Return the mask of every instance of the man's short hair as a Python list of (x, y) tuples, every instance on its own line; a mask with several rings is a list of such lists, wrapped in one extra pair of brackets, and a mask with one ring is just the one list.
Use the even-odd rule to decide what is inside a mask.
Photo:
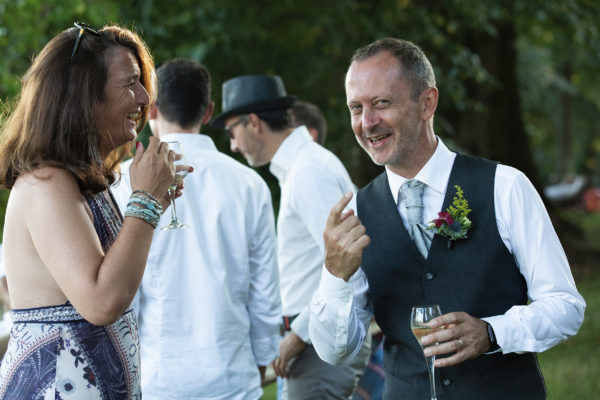
[(401, 68), (402, 77), (406, 79), (411, 89), (411, 97), (413, 101), (417, 100), (422, 92), (427, 88), (436, 86), (434, 71), (428, 59), (422, 50), (412, 42), (400, 39), (388, 37), (376, 41), (368, 45), (356, 50), (351, 59), (350, 63), (366, 60), (383, 52), (388, 52), (395, 56)]
[(259, 119), (266, 123), (272, 131), (281, 131), (288, 128), (293, 126), (292, 124), (293, 118), (291, 114), (290, 108), (286, 109), (281, 109), (262, 111), (255, 113)]
[(159, 87), (156, 105), (164, 118), (186, 129), (199, 122), (205, 114), (210, 103), (211, 89), (211, 83), (210, 74), (206, 67), (195, 61), (187, 59), (173, 59), (160, 65), (157, 72)]
[(303, 101), (296, 101), (292, 108), (292, 112), (294, 120), (294, 124), (297, 126), (304, 125), (317, 131), (317, 143), (323, 145), (326, 139), (327, 127), (326, 121), (321, 111), (315, 104)]

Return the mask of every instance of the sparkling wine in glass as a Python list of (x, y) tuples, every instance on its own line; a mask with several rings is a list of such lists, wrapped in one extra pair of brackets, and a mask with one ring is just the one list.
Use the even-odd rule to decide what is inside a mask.
[[(419, 344), (423, 349), (432, 345), (423, 346), (421, 343), (421, 338), (431, 333), (444, 329), (444, 327), (430, 328), (428, 323), (435, 318), (442, 315), (439, 305), (425, 305), (423, 306), (416, 306), (412, 308), (411, 315), (411, 329)], [(434, 371), (434, 366), (435, 356), (425, 357), (428, 368), (430, 386), (431, 400), (436, 400), (435, 378)]]
[(169, 194), (171, 201), (171, 222), (167, 225), (161, 228), (161, 230), (184, 229), (190, 228), (189, 226), (182, 223), (178, 220), (175, 203), (175, 192), (177, 187), (188, 173), (187, 166), (181, 142), (176, 141), (167, 142), (169, 149), (175, 152), (177, 156), (174, 164), (176, 167), (176, 175), (173, 183), (169, 188)]

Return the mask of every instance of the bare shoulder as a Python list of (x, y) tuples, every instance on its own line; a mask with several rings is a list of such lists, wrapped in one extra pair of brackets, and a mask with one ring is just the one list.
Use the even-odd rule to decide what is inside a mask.
[[(17, 195), (29, 197), (32, 196), (55, 197), (63, 201), (70, 197), (74, 199), (82, 197), (77, 183), (73, 175), (68, 171), (64, 169), (53, 167), (43, 167), (22, 175), (17, 180), (11, 192)], [(32, 198), (32, 200), (41, 199), (38, 197)]]
[(59, 168), (43, 167), (22, 175), (17, 180), (11, 191), (7, 211), (11, 211), (15, 214), (24, 216), (26, 221), (37, 224), (40, 218), (48, 222), (54, 215), (67, 216), (77, 209), (85, 215), (90, 215), (85, 200), (74, 177), (69, 171)]
[(71, 185), (77, 188), (77, 182), (71, 173), (65, 169), (54, 167), (45, 166), (23, 174), (19, 177), (15, 183), (15, 186), (23, 186), (25, 190), (29, 187), (45, 188), (46, 187), (55, 187), (56, 185), (67, 186)]

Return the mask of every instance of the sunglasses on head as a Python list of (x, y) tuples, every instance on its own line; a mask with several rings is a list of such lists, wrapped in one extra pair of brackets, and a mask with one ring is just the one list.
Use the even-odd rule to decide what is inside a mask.
[(79, 29), (79, 31), (71, 56), (71, 60), (72, 60), (76, 53), (79, 47), (84, 32), (86, 32), (99, 36), (100, 32), (96, 29), (84, 23), (80, 22), (75, 22), (73, 25)]

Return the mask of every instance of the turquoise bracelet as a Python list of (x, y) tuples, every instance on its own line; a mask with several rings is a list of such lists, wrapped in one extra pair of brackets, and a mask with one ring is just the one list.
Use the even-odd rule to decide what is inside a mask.
[(136, 190), (131, 195), (125, 213), (125, 217), (129, 216), (141, 219), (156, 228), (158, 226), (163, 209), (159, 201), (151, 194), (142, 190)]
[(145, 197), (152, 204), (153, 204), (162, 211), (162, 206), (159, 200), (149, 192), (142, 190), (136, 190), (132, 192), (132, 197), (139, 198), (141, 198)]
[(151, 215), (144, 211), (144, 209), (132, 206), (128, 206), (128, 207), (125, 213), (125, 217), (133, 217), (141, 219), (151, 225), (155, 228), (158, 226), (160, 219), (154, 214)]

